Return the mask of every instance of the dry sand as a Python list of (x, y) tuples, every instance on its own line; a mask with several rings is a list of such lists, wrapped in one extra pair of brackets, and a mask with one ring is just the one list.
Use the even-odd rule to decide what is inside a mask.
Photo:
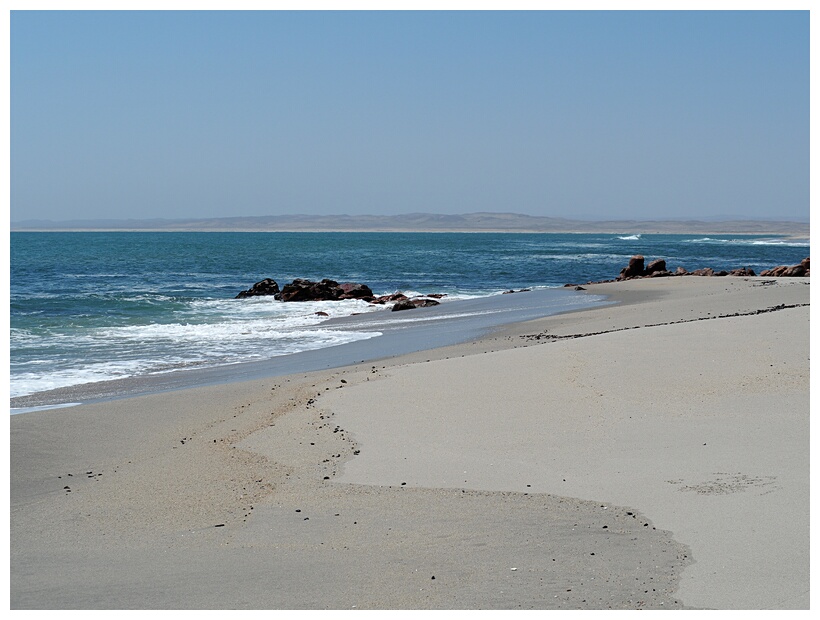
[(612, 294), (621, 304), (521, 323), (481, 341), (330, 371), (182, 391), (11, 416), (11, 608), (545, 608), (691, 608), (808, 609), (809, 600), (809, 280), (686, 277), (589, 286), (589, 292)]

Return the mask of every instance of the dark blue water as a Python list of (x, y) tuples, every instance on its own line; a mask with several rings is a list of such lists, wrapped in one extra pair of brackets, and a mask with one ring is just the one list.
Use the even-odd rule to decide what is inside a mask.
[(386, 309), (357, 301), (282, 304), (270, 298), (233, 300), (237, 292), (268, 276), (283, 284), (298, 277), (363, 282), (377, 293), (448, 293), (445, 302), (495, 295), (509, 289), (554, 287), (615, 277), (633, 254), (665, 259), (670, 270), (680, 265), (690, 270), (706, 266), (721, 270), (747, 266), (757, 271), (781, 264), (795, 264), (810, 254), (808, 241), (741, 236), (561, 234), (423, 233), (11, 233), (11, 396), (94, 381), (256, 360), (376, 337), (379, 332), (336, 329), (314, 313), (320, 310), (335, 318), (358, 312), (382, 312)]

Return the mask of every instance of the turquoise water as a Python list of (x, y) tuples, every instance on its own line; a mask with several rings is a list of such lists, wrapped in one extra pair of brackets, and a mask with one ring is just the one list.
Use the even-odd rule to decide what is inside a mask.
[(447, 293), (444, 303), (499, 294), (507, 289), (560, 287), (564, 284), (614, 278), (633, 254), (666, 259), (669, 267), (728, 269), (747, 266), (757, 271), (781, 264), (795, 264), (810, 254), (808, 241), (754, 237), (663, 235), (430, 233), (28, 233), (11, 233), (10, 381), (11, 397), (89, 382), (258, 360), (379, 336), (378, 331), (336, 329), (314, 313), (321, 310), (332, 318), (367, 312), (384, 312), (386, 308), (357, 301), (284, 304), (271, 298), (233, 299), (237, 292), (268, 276), (282, 285), (297, 277), (366, 283), (378, 295), (400, 290), (409, 293)]

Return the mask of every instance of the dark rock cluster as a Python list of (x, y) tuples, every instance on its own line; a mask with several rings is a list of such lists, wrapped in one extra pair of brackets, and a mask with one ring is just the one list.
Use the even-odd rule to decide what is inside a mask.
[[(729, 276), (752, 277), (756, 275), (754, 271), (746, 266), (728, 271), (724, 270), (716, 271), (710, 267), (700, 268), (692, 271), (688, 271), (682, 267), (677, 267), (674, 272), (668, 271), (665, 260), (661, 259), (654, 260), (646, 265), (644, 256), (636, 255), (631, 257), (627, 266), (623, 268), (615, 279), (586, 283), (591, 284), (613, 282), (642, 278), (678, 276)], [(810, 277), (810, 258), (806, 257), (800, 264), (789, 266), (779, 266), (763, 271), (758, 275), (766, 277)], [(565, 287), (577, 287), (577, 284), (566, 284)]]
[(278, 284), (273, 280), (269, 278), (268, 278), (256, 283), (249, 289), (240, 292), (235, 298), (237, 299), (258, 296), (278, 295), (280, 291)]
[(667, 270), (666, 263), (664, 259), (658, 259), (651, 262), (644, 268), (644, 257), (640, 255), (636, 255), (631, 258), (628, 265), (622, 269), (615, 281), (619, 281), (636, 278), (691, 275), (700, 276), (755, 276), (755, 272), (751, 269), (747, 267), (740, 268), (729, 271), (722, 270), (717, 272), (708, 267), (695, 270), (690, 272), (682, 267), (677, 267), (674, 273)]
[(301, 301), (326, 301), (350, 299), (363, 299), (368, 300), (373, 298), (372, 290), (367, 285), (356, 283), (340, 283), (326, 278), (318, 282), (298, 278), (282, 288), (279, 299), (286, 302)]
[(236, 295), (236, 299), (258, 296), (274, 296), (277, 300), (286, 301), (315, 301), (353, 299), (364, 299), (368, 301), (373, 299), (373, 292), (367, 285), (356, 283), (340, 283), (326, 278), (318, 282), (298, 278), (281, 289), (274, 280), (267, 278), (254, 284), (250, 289), (242, 291)]
[(374, 304), (384, 304), (395, 302), (392, 311), (438, 305), (438, 300), (446, 294), (431, 294), (424, 297), (411, 299), (406, 295), (400, 292), (384, 296), (376, 297), (366, 284), (347, 282), (341, 283), (328, 279), (324, 279), (319, 282), (298, 278), (280, 288), (273, 279), (267, 278), (236, 295), (236, 299), (258, 296), (272, 296), (276, 299), (285, 302), (316, 301), (331, 301), (353, 299), (359, 299)]
[(627, 266), (621, 270), (617, 280), (624, 280), (639, 277), (655, 277), (673, 275), (667, 270), (665, 260), (661, 259), (654, 260), (644, 267), (644, 256), (640, 255), (636, 255), (631, 258)]

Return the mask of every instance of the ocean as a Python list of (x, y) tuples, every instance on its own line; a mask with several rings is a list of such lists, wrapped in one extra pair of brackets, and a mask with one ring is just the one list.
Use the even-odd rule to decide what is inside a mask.
[[(161, 376), (182, 371), (280, 359), (312, 351), (335, 352), (337, 345), (385, 339), (386, 332), (405, 334), (404, 343), (395, 352), (464, 340), (502, 323), (567, 311), (599, 301), (564, 289), (562, 285), (614, 278), (634, 254), (666, 259), (668, 268), (762, 269), (799, 262), (809, 254), (809, 240), (748, 236), (475, 233), (424, 233), (12, 232), (10, 236), (10, 397), (15, 398), (54, 389), (118, 379)], [(359, 301), (282, 303), (270, 297), (235, 299), (236, 294), (268, 276), (283, 285), (297, 278), (365, 283), (378, 295), (402, 291), (408, 294), (446, 293), (440, 307), (391, 313), (388, 308)], [(506, 290), (532, 289), (535, 296), (501, 294)]]

